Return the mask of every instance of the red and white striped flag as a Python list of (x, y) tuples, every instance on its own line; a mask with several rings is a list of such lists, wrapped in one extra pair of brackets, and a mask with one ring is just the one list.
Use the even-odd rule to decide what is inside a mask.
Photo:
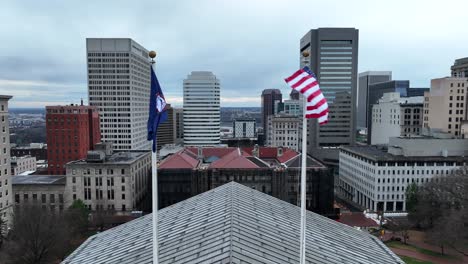
[(302, 69), (300, 69), (290, 76), (285, 79), (286, 83), (293, 89), (303, 94), (307, 98), (305, 118), (317, 118), (320, 125), (328, 123), (328, 105), (326, 99), (323, 95), (319, 87), (318, 81), (315, 76), (307, 66)]

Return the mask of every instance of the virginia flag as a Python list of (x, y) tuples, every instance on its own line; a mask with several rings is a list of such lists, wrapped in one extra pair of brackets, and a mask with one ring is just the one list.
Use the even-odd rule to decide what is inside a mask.
[(157, 131), (159, 124), (167, 120), (168, 117), (166, 109), (166, 102), (162, 91), (157, 78), (153, 69), (151, 66), (151, 89), (149, 109), (149, 115), (147, 127), (148, 131), (148, 135), (147, 139), (153, 141), (152, 147), (152, 151), (156, 152)]

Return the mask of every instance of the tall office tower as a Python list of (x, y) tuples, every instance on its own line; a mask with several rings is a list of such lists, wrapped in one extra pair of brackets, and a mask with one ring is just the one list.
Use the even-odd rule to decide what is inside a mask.
[(275, 113), (275, 104), (277, 107), (278, 103), (282, 102), (282, 95), (280, 90), (278, 89), (266, 89), (262, 91), (261, 100), (262, 119), (263, 129), (263, 133), (265, 137), (266, 138), (268, 134), (268, 116), (270, 115), (274, 115)]
[(12, 98), (12, 96), (0, 95), (1, 136), (2, 138), (0, 142), (1, 149), (0, 154), (0, 218), (6, 221), (8, 226), (11, 226), (12, 206), (13, 206), (12, 197), (12, 185), (11, 174), (10, 151), (10, 143), (8, 113), (8, 100)]
[(157, 133), (157, 150), (160, 150), (164, 145), (169, 144), (174, 144), (176, 139), (176, 132), (175, 113), (174, 108), (169, 104), (167, 104), (167, 106), (166, 110), (168, 115), (168, 119), (164, 122), (159, 125)]
[(183, 136), (183, 108), (174, 108), (175, 117), (176, 129), (175, 128), (176, 134), (176, 141), (178, 142), (182, 142), (184, 137)]
[(371, 109), (368, 109), (369, 103), (369, 87), (371, 84), (389, 81), (392, 79), (392, 71), (367, 71), (359, 74), (358, 84), (357, 101), (357, 128), (367, 128), (367, 120), (370, 116)]
[(212, 146), (220, 144), (220, 82), (212, 72), (206, 71), (194, 71), (183, 81), (183, 107), (184, 145), (189, 146)]
[(468, 57), (464, 57), (466, 58), (463, 58), (455, 60), (454, 65), (451, 66), (451, 76), (454, 77), (460, 77), (458, 78), (466, 77), (464, 78), (468, 77)]
[[(338, 161), (339, 147), (345, 145), (354, 145), (355, 141), (355, 127), (356, 105), (358, 53), (358, 30), (353, 28), (320, 28), (309, 31), (300, 41), (300, 61), (301, 67), (307, 65), (316, 75), (320, 84), (320, 87), (329, 104), (329, 120), (327, 125), (319, 126), (316, 120), (309, 120), (308, 151), (309, 154), (320, 159), (329, 164), (337, 165)], [(310, 56), (305, 59), (301, 56), (303, 51), (308, 51)], [(348, 96), (341, 94), (337, 98), (337, 92), (347, 93)]]
[(256, 122), (255, 118), (252, 118), (244, 117), (242, 118), (237, 118), (233, 120), (233, 138), (255, 138), (256, 136)]
[(467, 92), (468, 82), (467, 78), (463, 78), (445, 77), (446, 78), (432, 79), (431, 82), (431, 91), (425, 93), (423, 116), (423, 127), (429, 129), (435, 129), (449, 133), (456, 137), (464, 137), (461, 128), (464, 120), (468, 120), (468, 113), (467, 109), (468, 103), (468, 97)]
[(150, 150), (151, 142), (147, 140), (147, 128), (150, 88), (150, 65), (147, 50), (130, 38), (87, 38), (88, 97), (90, 106), (98, 106), (100, 115), (102, 140), (112, 142), (115, 150)]
[(65, 164), (71, 161), (83, 159), (86, 157), (88, 150), (93, 150), (96, 143), (101, 142), (101, 137), (97, 107), (80, 105), (71, 105), (69, 106), (46, 106), (46, 131), (47, 139), (48, 173), (51, 175), (65, 175), (66, 171)]

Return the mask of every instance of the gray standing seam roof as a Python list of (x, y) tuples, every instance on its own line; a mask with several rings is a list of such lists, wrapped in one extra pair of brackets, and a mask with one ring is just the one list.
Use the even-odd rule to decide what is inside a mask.
[[(159, 263), (262, 263), (266, 264), (281, 263), (299, 263), (300, 208), (296, 206), (237, 183), (232, 182), (166, 208), (159, 210)], [(314, 213), (307, 211), (307, 242), (306, 257), (307, 263), (404, 263), (377, 238), (368, 234)], [(152, 263), (152, 214), (150, 214), (93, 236), (86, 241), (62, 263)]]

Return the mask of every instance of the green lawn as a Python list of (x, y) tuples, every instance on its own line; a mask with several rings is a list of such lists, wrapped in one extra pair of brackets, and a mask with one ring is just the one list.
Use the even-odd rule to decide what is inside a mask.
[(405, 249), (419, 252), (426, 255), (434, 256), (442, 258), (446, 258), (450, 259), (455, 257), (448, 255), (439, 253), (439, 252), (434, 251), (418, 247), (413, 245), (405, 244), (401, 242), (397, 241), (391, 241), (386, 243), (387, 246), (397, 248)]
[(434, 264), (433, 262), (423, 261), (413, 258), (405, 256), (399, 256), (405, 263), (410, 264)]

